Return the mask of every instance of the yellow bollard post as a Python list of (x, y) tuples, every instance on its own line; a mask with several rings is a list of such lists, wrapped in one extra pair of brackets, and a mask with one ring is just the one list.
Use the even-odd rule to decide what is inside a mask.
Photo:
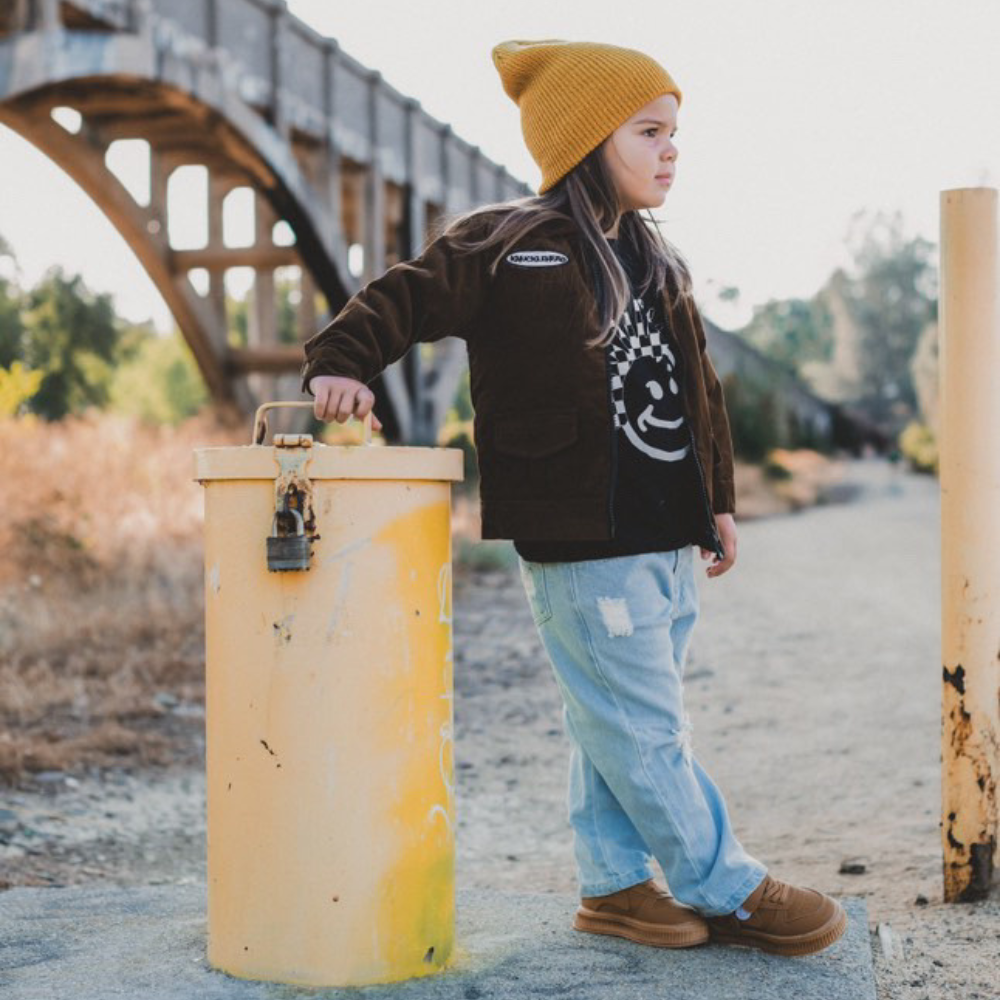
[(372, 446), (370, 414), (361, 446), (326, 446), (305, 435), (276, 435), (272, 446), (264, 445), (266, 408), (312, 402), (268, 403), (257, 412), (251, 446), (195, 449), (195, 479), (204, 485), (205, 527), (208, 962), (236, 977), (313, 986), (343, 986), (393, 982), (439, 972), (454, 948), (454, 796), (450, 484), (464, 475), (461, 449)]
[(988, 894), (998, 848), (997, 781), (1000, 771), (1000, 720), (997, 713), (1000, 684), (1000, 394), (995, 383), (1000, 366), (1000, 302), (998, 292), (997, 191), (991, 187), (944, 190), (941, 195), (941, 273), (939, 311), (941, 552), (943, 693), (942, 698), (942, 820), (944, 900), (952, 902), (980, 899)]

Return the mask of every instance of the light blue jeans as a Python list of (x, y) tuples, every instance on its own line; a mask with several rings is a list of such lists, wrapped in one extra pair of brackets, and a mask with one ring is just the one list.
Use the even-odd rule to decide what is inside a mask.
[(730, 913), (742, 904), (763, 879), (768, 869), (744, 850), (734, 833), (721, 792), (691, 752), (691, 725), (683, 700), (683, 672), (699, 605), (694, 544), (674, 550), (570, 562), (541, 563), (518, 558), (521, 577), (533, 618), (563, 698), (563, 718), (570, 745), (568, 809), (581, 896), (603, 896), (654, 877), (651, 864), (655, 856), (674, 898), (708, 916)]

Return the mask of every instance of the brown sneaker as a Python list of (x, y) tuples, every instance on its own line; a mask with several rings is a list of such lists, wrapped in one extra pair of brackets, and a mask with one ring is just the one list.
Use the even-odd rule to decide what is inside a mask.
[(708, 942), (709, 936), (706, 921), (697, 911), (677, 902), (670, 893), (651, 879), (608, 895), (583, 898), (574, 918), (573, 928), (577, 930), (623, 937), (638, 943), (662, 947), (687, 947)]
[(784, 955), (804, 955), (822, 950), (840, 938), (847, 928), (847, 913), (836, 900), (812, 888), (800, 888), (767, 875), (743, 904), (743, 908), (752, 914), (745, 921), (732, 914), (706, 917), (712, 942), (756, 947), (768, 952)]

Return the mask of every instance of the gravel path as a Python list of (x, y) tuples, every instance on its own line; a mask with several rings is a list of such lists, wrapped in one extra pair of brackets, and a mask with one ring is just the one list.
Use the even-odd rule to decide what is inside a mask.
[[(898, 470), (875, 458), (848, 461), (845, 482), (854, 488), (854, 500), (739, 524), (739, 558), (733, 570), (716, 580), (702, 575), (709, 562), (698, 561), (701, 613), (688, 662), (685, 690), (692, 722), (694, 753), (724, 791), (736, 830), (747, 848), (778, 877), (832, 893), (866, 896), (879, 999), (1000, 998), (1000, 890), (978, 904), (943, 904), (940, 835), (940, 608), (939, 489), (935, 480)], [(574, 893), (576, 889), (565, 796), (568, 749), (562, 730), (561, 701), (532, 622), (516, 571), (457, 573), (454, 581), (458, 840), (458, 881), (463, 886)], [(70, 884), (98, 879), (124, 884), (204, 880), (204, 773), (198, 768), (171, 772), (56, 775), (8, 794), (0, 816), (0, 866), (31, 874), (34, 884)], [(845, 861), (860, 873), (842, 873)]]

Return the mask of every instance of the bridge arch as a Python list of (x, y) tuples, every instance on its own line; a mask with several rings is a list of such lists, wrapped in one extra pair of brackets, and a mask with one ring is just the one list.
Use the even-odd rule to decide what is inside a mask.
[[(384, 80), (289, 14), (283, 0), (17, 0), (0, 8), (0, 119), (61, 167), (111, 220), (165, 298), (218, 406), (246, 416), (264, 398), (300, 398), (301, 346), (278, 343), (274, 271), (292, 265), (299, 269), (298, 321), (300, 341), (317, 330), (316, 291), (335, 312), (357, 288), (397, 260), (417, 254), (435, 215), (531, 192)], [(465, 360), (460, 343), (450, 338), (435, 345), (429, 365), (413, 350), (373, 383), (388, 437), (429, 444), (450, 403)], [(170, 245), (166, 183), (174, 169), (195, 162), (208, 170), (208, 241), (201, 249), (176, 249)], [(146, 139), (150, 149), (149, 204), (140, 205), (104, 160), (110, 143), (123, 138)], [(232, 345), (227, 328), (223, 278), (228, 267), (249, 267), (256, 273), (248, 345)], [(248, 186), (255, 192), (255, 240), (251, 246), (227, 247), (222, 234), (222, 201), (231, 190)], [(275, 414), (281, 429), (297, 429), (309, 411), (293, 410)], [(79, 112), (79, 129), (69, 130), (52, 115), (61, 106)], [(271, 235), (277, 221), (287, 222), (295, 243), (277, 245)], [(362, 245), (364, 270), (356, 277), (348, 266), (349, 249)], [(188, 278), (191, 271), (209, 275), (198, 291)]]

